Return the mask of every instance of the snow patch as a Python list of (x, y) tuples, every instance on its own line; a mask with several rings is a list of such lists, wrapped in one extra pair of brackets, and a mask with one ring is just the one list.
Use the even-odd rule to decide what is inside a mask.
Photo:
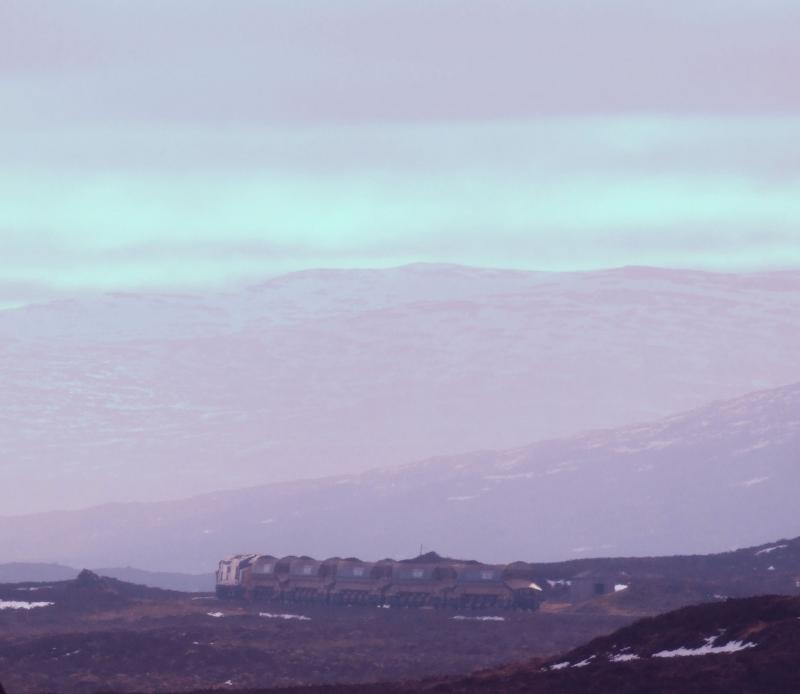
[(620, 653), (609, 655), (609, 662), (626, 662), (641, 659), (637, 655), (630, 653)]
[(463, 621), (467, 620), (478, 621), (493, 621), (498, 622), (505, 621), (505, 617), (499, 616), (473, 616), (457, 615), (451, 618), (454, 620), (459, 620)]
[(676, 444), (676, 440), (654, 440), (642, 445), (624, 446), (619, 446), (611, 450), (617, 453), (627, 454), (650, 450), (657, 450), (669, 447)]
[(743, 481), (738, 483), (738, 486), (748, 488), (765, 482), (770, 479), (767, 475), (763, 477), (758, 477)]
[(785, 549), (789, 545), (783, 544), (779, 544), (781, 545), (770, 546), (755, 552), (755, 555), (758, 556), (771, 553), (777, 550)]
[[(764, 448), (772, 445), (773, 441), (765, 440), (767, 441), (760, 441), (755, 444), (739, 449), (734, 452), (735, 455), (739, 455), (743, 454)], [(748, 422), (747, 422), (742, 423), (747, 426)]]
[(534, 477), (536, 473), (530, 472), (525, 473), (505, 474), (494, 474), (484, 475), (482, 479), (493, 481), (505, 481), (519, 479), (529, 479)]
[(291, 620), (306, 621), (311, 621), (311, 618), (302, 615), (290, 614), (276, 614), (264, 612), (259, 612), (259, 616), (261, 617), (273, 619)]
[(588, 658), (573, 665), (570, 667), (577, 668), (581, 668), (589, 665), (594, 658), (597, 656), (593, 655), (592, 655), (588, 657)]
[(211, 617), (218, 618), (220, 618), (224, 616), (224, 612), (208, 612), (207, 615)]
[(653, 654), (653, 657), (665, 658), (672, 657), (697, 656), (722, 653), (732, 653), (755, 647), (754, 643), (739, 641), (731, 641), (725, 644), (717, 646), (715, 644), (719, 636), (713, 636), (705, 639), (704, 645), (697, 648), (691, 648), (681, 647), (676, 649), (661, 651)]
[(40, 602), (18, 601), (10, 601), (0, 600), (0, 610), (11, 609), (19, 609), (28, 610), (50, 606), (55, 604), (52, 602)]

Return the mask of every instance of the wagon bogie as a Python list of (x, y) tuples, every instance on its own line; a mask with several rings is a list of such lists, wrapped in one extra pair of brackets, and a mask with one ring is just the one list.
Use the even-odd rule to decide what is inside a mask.
[(253, 600), (262, 602), (267, 601), (275, 601), (281, 599), (281, 589), (277, 586), (254, 586), (251, 596)]

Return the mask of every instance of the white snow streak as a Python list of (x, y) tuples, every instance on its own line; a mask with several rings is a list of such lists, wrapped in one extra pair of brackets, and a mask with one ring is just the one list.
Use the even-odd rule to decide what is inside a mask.
[(713, 636), (706, 639), (703, 646), (696, 648), (689, 648), (683, 647), (672, 650), (665, 650), (653, 654), (653, 657), (665, 658), (671, 657), (698, 656), (721, 653), (732, 653), (755, 647), (756, 644), (739, 641), (732, 641), (719, 646), (714, 645), (719, 636)]
[(639, 656), (634, 654), (624, 653), (616, 653), (609, 656), (609, 661), (614, 662), (625, 662), (639, 659)]
[(22, 609), (27, 610), (55, 605), (51, 602), (39, 602), (17, 601), (8, 601), (0, 600), (0, 610), (9, 609)]
[(264, 612), (260, 612), (259, 615), (261, 617), (275, 619), (292, 620), (307, 621), (311, 621), (311, 618), (302, 615), (290, 614), (276, 614)]
[(572, 665), (573, 668), (579, 668), (583, 667), (588, 666), (595, 657), (596, 656), (592, 655), (590, 656), (584, 660)]
[(485, 621), (505, 621), (505, 617), (499, 616), (470, 616), (458, 615), (451, 618), (454, 620), (462, 620)]
[(763, 483), (770, 479), (767, 475), (763, 477), (754, 478), (740, 482), (738, 485), (739, 486), (747, 488), (753, 486)]

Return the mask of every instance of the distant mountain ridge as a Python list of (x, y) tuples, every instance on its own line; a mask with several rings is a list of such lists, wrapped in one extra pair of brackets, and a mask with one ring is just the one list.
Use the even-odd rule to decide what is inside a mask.
[(285, 480), (359, 472), (467, 450), (497, 450), (601, 427), (619, 427), (689, 409), (710, 401), (800, 380), (800, 272), (731, 274), (635, 267), (584, 273), (542, 273), (428, 264), (378, 270), (318, 270), (295, 273), (240, 291), (210, 295), (112, 294), (0, 311), (0, 446), (2, 465), (0, 504), (7, 514), (119, 501), (164, 499)]
[(10, 560), (56, 561), (86, 565), (136, 565), (152, 571), (210, 572), (220, 557), (248, 551), (319, 556), (359, 556), (366, 559), (412, 556), (421, 542), (448, 556), (478, 557), (485, 561), (550, 561), (595, 556), (703, 554), (800, 534), (795, 499), (800, 479), (800, 383), (720, 402), (652, 423), (595, 432), (504, 451), (483, 451), (349, 476), (275, 484), (150, 504), (111, 504), (78, 511), (0, 518), (0, 554)]
[[(215, 581), (213, 573), (199, 574), (188, 574), (148, 571), (127, 567), (118, 568), (101, 568), (93, 570), (96, 574), (130, 583), (168, 590), (187, 592), (210, 592), (214, 590)], [(9, 563), (0, 565), (0, 584), (15, 583), (37, 583), (66, 581), (74, 579), (80, 574), (80, 570), (59, 564), (31, 563)]]

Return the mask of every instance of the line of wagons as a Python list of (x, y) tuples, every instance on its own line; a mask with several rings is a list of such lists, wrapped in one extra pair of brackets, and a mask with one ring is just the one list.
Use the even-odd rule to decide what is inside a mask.
[(406, 607), (463, 608), (510, 608), (534, 610), (538, 608), (542, 589), (529, 579), (513, 576), (508, 566), (483, 564), (476, 562), (455, 562), (441, 561), (427, 562), (386, 560), (375, 562), (334, 558), (322, 561), (307, 557), (288, 556), (280, 559), (270, 555), (243, 554), (220, 561), (216, 576), (216, 593), (219, 598), (236, 598), (257, 601), (265, 600), (298, 603), (315, 603)]

